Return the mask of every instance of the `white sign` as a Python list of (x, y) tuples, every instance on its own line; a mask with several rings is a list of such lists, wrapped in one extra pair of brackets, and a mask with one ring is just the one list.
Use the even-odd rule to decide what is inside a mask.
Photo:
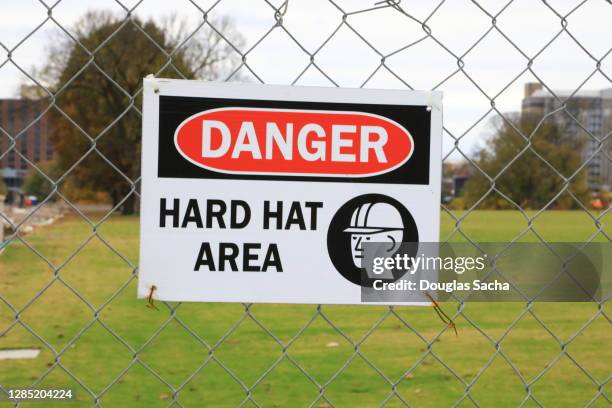
[(362, 304), (362, 288), (370, 289), (375, 278), (364, 273), (362, 246), (368, 242), (383, 242), (393, 254), (402, 242), (434, 242), (439, 240), (442, 120), (441, 92), (296, 87), (158, 79), (144, 79), (140, 261), (138, 295), (145, 299), (155, 285), (154, 299), (177, 301)]

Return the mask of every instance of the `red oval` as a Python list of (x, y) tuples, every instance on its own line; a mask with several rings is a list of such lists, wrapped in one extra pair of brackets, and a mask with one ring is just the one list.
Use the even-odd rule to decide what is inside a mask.
[(213, 171), (236, 174), (290, 175), (298, 176), (363, 177), (386, 173), (400, 166), (408, 160), (413, 153), (414, 145), (412, 137), (406, 129), (394, 121), (377, 115), (360, 112), (270, 109), (264, 108), (221, 108), (201, 112), (192, 116), (181, 123), (175, 133), (175, 146), (184, 158), (196, 165)]

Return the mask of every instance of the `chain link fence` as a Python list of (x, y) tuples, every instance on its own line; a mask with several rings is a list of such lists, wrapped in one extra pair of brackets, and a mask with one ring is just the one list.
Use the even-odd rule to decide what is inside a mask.
[[(0, 343), (18, 331), (30, 346), (41, 347), (49, 363), (31, 373), (22, 362), (0, 361), (0, 391), (6, 397), (18, 381), (21, 388), (52, 388), (53, 384), (72, 384), (84, 405), (106, 406), (197, 406), (219, 387), (228, 387), (226, 400), (208, 401), (215, 406), (422, 406), (439, 406), (438, 393), (449, 393), (452, 406), (490, 406), (494, 402), (478, 387), (491, 372), (516, 385), (514, 406), (544, 406), (547, 402), (538, 395), (539, 386), (562, 365), (573, 377), (547, 384), (553, 394), (562, 392), (569, 383), (580, 383), (583, 398), (567, 405), (608, 406), (609, 360), (588, 365), (571, 348), (581, 340), (583, 349), (595, 348), (594, 355), (610, 348), (607, 303), (568, 306), (560, 315), (540, 313), (535, 303), (517, 304), (497, 312), (498, 305), (474, 306), (457, 302), (451, 315), (460, 333), (454, 347), (452, 329), (435, 318), (433, 311), (391, 307), (361, 308), (320, 306), (216, 305), (158, 304), (159, 311), (145, 309), (144, 303), (134, 300), (138, 268), (135, 249), (122, 239), (130, 232), (112, 233), (106, 228), (126, 202), (139, 196), (139, 179), (114, 162), (99, 145), (127, 115), (141, 116), (140, 89), (126, 90), (116, 72), (106, 72), (98, 56), (120, 30), (111, 33), (93, 48), (83, 43), (55, 15), (63, 0), (32, 2), (37, 25), (11, 47), (0, 41), (0, 68), (14, 68), (36, 88), (45, 107), (18, 130), (0, 127), (0, 137), (6, 140), (0, 160), (12, 154), (40, 174), (53, 188), (34, 210), (15, 217), (4, 208), (0, 216), (8, 228), (0, 261), (2, 281)], [(592, 227), (584, 241), (611, 242), (604, 223), (610, 208), (595, 212), (570, 189), (572, 181), (594, 161), (610, 163), (610, 127), (598, 133), (571, 106), (594, 77), (612, 87), (610, 30), (602, 41), (607, 49), (595, 52), (572, 31), (572, 18), (593, 4), (611, 20), (612, 6), (605, 0), (579, 1), (562, 7), (554, 2), (504, 2), (495, 7), (484, 1), (463, 2), (486, 24), (477, 30), (474, 21), (463, 21), (463, 31), (439, 36), (431, 23), (446, 9), (448, 1), (427, 2), (427, 12), (414, 13), (415, 2), (395, 0), (355, 3), (324, 1), (306, 7), (320, 7), (332, 29), (314, 24), (308, 28), (317, 42), (296, 33), (289, 20), (304, 4), (297, 1), (261, 1), (255, 7), (269, 15), (270, 25), (252, 28), (245, 43), (228, 34), (213, 16), (230, 0), (219, 0), (205, 6), (196, 1), (188, 1), (190, 14), (199, 16), (197, 26), (168, 50), (135, 17), (148, 1), (126, 2), (115, 0), (122, 18), (120, 26), (138, 31), (164, 55), (156, 75), (164, 76), (170, 68), (178, 76), (184, 76), (174, 60), (197, 34), (206, 29), (230, 51), (232, 63), (224, 74), (226, 80), (272, 81), (301, 85), (313, 74), (323, 84), (345, 86), (345, 74), (363, 87), (376, 86), (379, 75), (386, 75), (393, 87), (422, 88), (418, 79), (392, 60), (421, 47), (435, 47), (440, 59), (455, 65), (411, 61), (407, 64), (425, 64), (424, 70), (434, 79), (429, 89), (445, 91), (450, 82), (460, 79), (489, 105), (461, 131), (446, 123), (444, 162), (462, 157), (473, 172), (484, 176), (488, 186), (482, 198), (462, 212), (442, 203), (441, 210), (452, 226), (441, 239), (447, 240), (458, 236), (475, 243), (479, 238), (465, 225), (486, 197), (497, 194), (522, 216), (513, 225), (512, 243), (531, 233), (542, 242), (553, 239), (538, 230), (538, 222), (560, 196), (569, 196)], [(102, 129), (91, 129), (75, 121), (56, 101), (86, 69), (95, 69), (129, 101), (118, 115)], [(81, 68), (55, 90), (15, 57), (43, 27), (55, 27), (88, 55)], [(80, 159), (59, 175), (51, 175), (23, 149), (20, 139), (51, 112), (60, 115), (88, 144)], [(129, 186), (103, 215), (95, 217), (67, 196), (61, 184), (93, 155)], [(526, 153), (535, 154), (563, 184), (545, 206), (528, 211), (496, 185), (497, 179)], [(562, 173), (531, 146), (540, 125), (555, 115), (562, 115), (568, 123), (586, 134), (592, 148), (570, 175)], [(493, 115), (510, 124), (525, 143), (497, 174), (487, 174), (462, 142), (474, 136), (473, 130)], [(499, 105), (507, 91), (524, 83), (526, 75), (547, 92), (552, 104), (532, 133), (525, 133)], [(79, 242), (66, 253), (49, 255), (43, 241), (62, 241), (71, 237), (53, 236), (55, 225), (45, 230), (49, 237), (41, 239), (22, 233), (38, 213), (57, 199), (79, 221)], [(588, 73), (568, 92), (559, 93), (535, 67), (562, 38), (573, 43), (569, 58), (585, 59)], [(495, 76), (495, 66), (470, 66), (470, 58), (492, 35), (502, 39), (522, 61), (520, 70), (493, 91), (477, 72)], [(528, 15), (536, 5), (559, 25), (537, 50), (513, 39), (502, 19), (513, 7)], [(262, 59), (256, 55), (273, 36), (281, 36), (306, 63), (289, 79), (289, 69), (281, 69), (282, 81), (257, 67)], [(338, 37), (346, 36), (361, 54), (338, 56), (348, 58), (344, 71), (326, 67), (324, 55)], [(77, 261), (90, 252), (88, 260), (102, 263), (96, 273), (104, 274), (108, 264), (122, 271), (109, 287), (91, 287), (84, 276), (95, 267)], [(376, 386), (375, 402), (355, 391), (349, 403), (337, 388), (354, 389), (362, 377)], [(373, 41), (360, 27), (370, 21), (374, 30), (392, 30), (393, 45)], [(528, 319), (532, 328), (518, 351), (513, 345), (513, 332)], [(47, 314), (35, 307), (58, 286), (66, 290), (59, 303), (44, 303)], [(304, 343), (316, 342), (315, 334), (327, 340), (312, 360), (305, 357)], [(415, 347), (399, 366), (380, 356)], [(46, 275), (28, 281), (29, 263), (43, 264)], [(124, 388), (126, 380), (134, 388), (122, 391), (123, 403), (105, 402), (115, 389)], [(385, 344), (389, 330), (407, 334), (406, 343)], [(74, 319), (76, 330), (60, 335), (49, 329)], [(430, 383), (418, 383), (423, 369), (433, 365), (438, 371)], [(453, 35), (463, 38), (468, 46), (460, 53), (447, 44)], [(462, 367), (455, 359), (469, 352), (483, 357)], [(212, 370), (216, 370), (208, 386), (194, 387), (195, 380)], [(266, 389), (290, 402), (267, 403)], [(528, 344), (546, 339), (547, 351), (530, 349)], [(67, 269), (77, 262), (79, 278), (67, 279)], [(256, 358), (265, 351), (247, 339), (266, 344), (269, 361)], [(74, 352), (87, 368), (65, 362)], [(159, 363), (176, 360), (178, 374)], [(274, 55), (281, 66), (294, 55)], [(538, 367), (525, 370), (526, 360), (538, 360)], [(450, 103), (444, 107), (447, 117), (459, 106)], [(302, 394), (291, 391), (299, 381), (306, 390)], [(483, 317), (489, 313), (500, 319), (497, 325)], [(329, 371), (323, 376), (318, 367), (330, 363)], [(116, 307), (124, 315), (106, 318)], [(559, 325), (567, 319), (577, 324), (568, 328)], [(280, 370), (288, 380), (273, 380)], [(346, 325), (362, 318), (358, 329)], [(125, 330), (132, 325), (140, 327), (136, 334)], [(271, 317), (282, 310), (282, 323)], [(183, 364), (180, 347), (190, 362)], [(88, 338), (94, 330), (102, 340)], [(145, 391), (138, 391), (139, 384), (149, 384)], [(268, 389), (282, 383), (286, 388)], [(495, 396), (499, 387), (488, 391)]]

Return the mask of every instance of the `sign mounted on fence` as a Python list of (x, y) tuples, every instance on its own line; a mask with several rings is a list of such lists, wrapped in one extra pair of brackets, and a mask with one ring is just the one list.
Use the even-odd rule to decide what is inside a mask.
[(144, 80), (140, 261), (138, 297), (147, 297), (154, 285), (156, 300), (181, 301), (361, 304), (361, 288), (372, 284), (362, 276), (363, 245), (368, 241), (396, 243), (439, 240), (442, 120), (441, 93), (429, 92), (274, 86), (159, 79)]

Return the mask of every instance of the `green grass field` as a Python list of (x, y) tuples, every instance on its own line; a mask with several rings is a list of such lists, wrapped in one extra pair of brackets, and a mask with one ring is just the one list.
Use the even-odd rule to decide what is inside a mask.
[[(431, 308), (396, 307), (392, 315), (386, 307), (354, 306), (322, 306), (318, 315), (313, 305), (252, 305), (247, 315), (242, 304), (158, 304), (160, 311), (145, 307), (146, 301), (136, 300), (136, 282), (131, 265), (138, 264), (138, 218), (114, 216), (100, 226), (98, 234), (125, 257), (124, 261), (92, 233), (90, 225), (71, 215), (24, 238), (55, 265), (62, 265), (56, 282), (50, 267), (23, 244), (14, 241), (0, 256), (0, 295), (18, 311), (21, 323), (15, 323), (15, 312), (0, 301), (0, 348), (42, 347), (42, 354), (34, 360), (0, 360), (0, 384), (6, 388), (25, 388), (49, 371), (38, 388), (74, 388), (77, 400), (71, 403), (33, 402), (22, 406), (91, 406), (94, 400), (90, 393), (102, 394), (99, 403), (106, 407), (155, 407), (172, 405), (172, 388), (182, 387), (177, 399), (184, 406), (230, 407), (240, 405), (249, 391), (258, 405), (269, 407), (327, 406), (350, 407), (377, 407), (388, 398), (388, 407), (403, 406), (388, 382), (402, 379), (395, 391), (412, 406), (427, 407), (453, 406), (469, 389), (469, 397), (484, 407), (517, 407), (530, 393), (541, 405), (553, 407), (585, 406), (597, 395), (599, 383), (605, 393), (612, 369), (612, 340), (609, 321), (594, 304), (535, 304), (527, 314), (523, 303), (466, 304), (456, 322), (459, 335), (447, 330)], [(517, 212), (476, 211), (465, 218), (461, 230), (476, 241), (509, 241), (526, 228), (526, 220)], [(585, 241), (596, 232), (593, 222), (584, 212), (548, 212), (537, 218), (532, 226), (544, 239), (551, 241)], [(453, 231), (454, 221), (444, 213), (441, 237), (446, 238)], [(599, 396), (592, 406), (609, 407), (609, 386), (606, 396)], [(283, 359), (282, 346), (258, 324), (264, 325), (281, 343), (290, 344)], [(457, 309), (452, 303), (442, 305), (450, 314)], [(609, 223), (602, 219), (607, 235), (612, 233)], [(329, 403), (319, 399), (321, 385)], [(457, 406), (475, 406), (468, 398)], [(529, 232), (523, 240), (536, 240), (535, 234)], [(56, 362), (50, 348), (62, 353)], [(274, 365), (274, 369), (261, 380), (260, 376)], [(608, 304), (601, 310), (610, 315)], [(221, 364), (239, 379), (232, 378)], [(62, 281), (74, 288), (76, 293), (67, 288)], [(91, 322), (98, 312), (100, 321)], [(307, 325), (307, 330), (291, 341)], [(538, 406), (532, 400), (525, 406)], [(37, 300), (29, 301), (44, 290)], [(589, 322), (589, 326), (574, 337)]]

